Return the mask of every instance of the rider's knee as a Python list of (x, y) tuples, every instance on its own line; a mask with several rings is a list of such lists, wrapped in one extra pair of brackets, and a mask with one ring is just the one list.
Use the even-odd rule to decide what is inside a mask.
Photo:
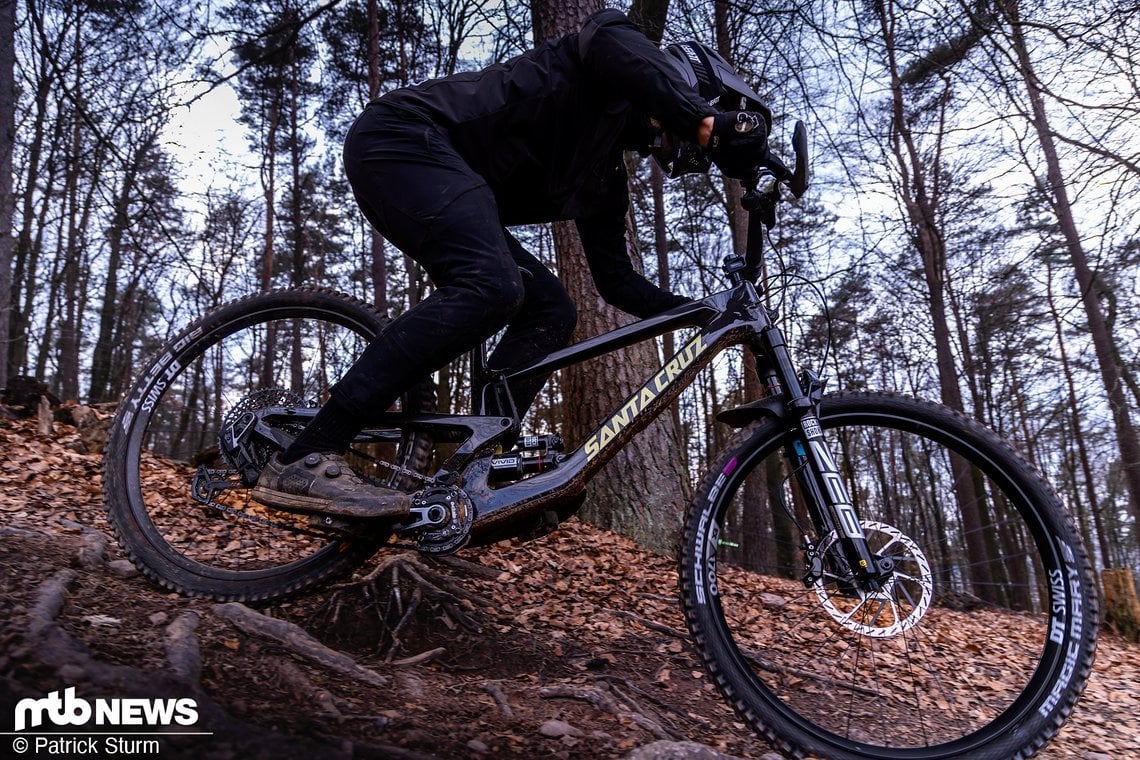
[(568, 343), (577, 323), (578, 316), (576, 306), (567, 293), (564, 298), (560, 299), (554, 306), (552, 310), (552, 326), (558, 331), (563, 343)]
[(508, 269), (482, 284), (479, 290), (481, 300), (486, 310), (487, 315), (504, 324), (516, 315), (522, 307), (525, 297), (525, 286), (517, 269)]

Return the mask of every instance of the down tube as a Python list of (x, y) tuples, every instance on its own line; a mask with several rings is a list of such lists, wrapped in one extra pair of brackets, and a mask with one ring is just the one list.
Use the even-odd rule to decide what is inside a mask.
[(508, 486), (492, 489), (487, 485), (488, 458), (482, 458), (464, 470), (465, 488), (476, 508), (475, 531), (496, 528), (523, 515), (557, 507), (579, 495), (590, 479), (635, 435), (646, 427), (692, 383), (694, 377), (722, 351), (739, 342), (751, 331), (752, 326), (735, 323), (720, 329), (698, 333), (646, 382), (626, 399), (618, 411), (609, 417), (555, 469)]

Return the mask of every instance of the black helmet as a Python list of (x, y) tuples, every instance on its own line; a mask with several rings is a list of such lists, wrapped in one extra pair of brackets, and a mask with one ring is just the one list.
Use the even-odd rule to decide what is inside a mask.
[[(721, 111), (754, 111), (762, 114), (770, 132), (771, 112), (764, 106), (759, 95), (740, 77), (729, 63), (715, 50), (699, 42), (691, 40), (670, 44), (665, 49), (665, 53), (684, 78), (708, 104)], [(694, 172), (706, 172), (710, 166), (710, 158), (697, 144), (673, 138), (669, 141), (671, 149), (663, 151), (654, 151), (654, 155), (671, 176)]]
[(665, 50), (686, 81), (711, 105), (722, 111), (734, 111), (741, 110), (762, 112), (770, 123), (770, 114), (757, 93), (740, 77), (729, 63), (715, 50), (701, 43), (691, 40), (668, 45)]

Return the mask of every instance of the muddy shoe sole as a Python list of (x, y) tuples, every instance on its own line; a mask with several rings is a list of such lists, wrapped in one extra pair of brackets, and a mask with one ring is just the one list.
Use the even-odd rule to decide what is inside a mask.
[(395, 518), (408, 516), (410, 512), (410, 500), (406, 495), (393, 493), (389, 498), (392, 503), (340, 504), (331, 503), (325, 498), (313, 497), (283, 492), (257, 485), (250, 494), (252, 499), (265, 506), (286, 511), (322, 514), (359, 519)]

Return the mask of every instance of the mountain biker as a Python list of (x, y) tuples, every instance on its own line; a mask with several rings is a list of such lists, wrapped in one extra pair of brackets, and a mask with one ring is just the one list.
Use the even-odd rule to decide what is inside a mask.
[[(269, 462), (260, 477), (252, 498), (274, 508), (357, 517), (395, 517), (409, 514), (408, 494), (366, 483), (352, 472), (341, 456), (374, 412), (385, 410), (418, 381), (506, 327), (488, 365), (509, 371), (567, 345), (576, 321), (575, 307), (559, 280), (511, 236), (508, 226), (574, 219), (595, 285), (607, 303), (642, 319), (687, 301), (655, 286), (632, 268), (625, 240), (628, 194), (623, 149), (652, 153), (673, 175), (707, 171), (712, 162), (727, 176), (746, 178), (762, 164), (781, 166), (767, 151), (770, 114), (752, 90), (715, 51), (692, 41), (659, 49), (621, 12), (606, 9), (589, 17), (580, 30), (500, 64), (395, 90), (369, 103), (350, 128), (343, 151), (346, 173), (364, 215), (385, 238), (425, 268), (435, 284), (434, 293), (390, 323), (332, 389), (329, 400), (290, 447)], [(534, 401), (546, 377), (520, 382), (509, 388), (520, 418)]]

